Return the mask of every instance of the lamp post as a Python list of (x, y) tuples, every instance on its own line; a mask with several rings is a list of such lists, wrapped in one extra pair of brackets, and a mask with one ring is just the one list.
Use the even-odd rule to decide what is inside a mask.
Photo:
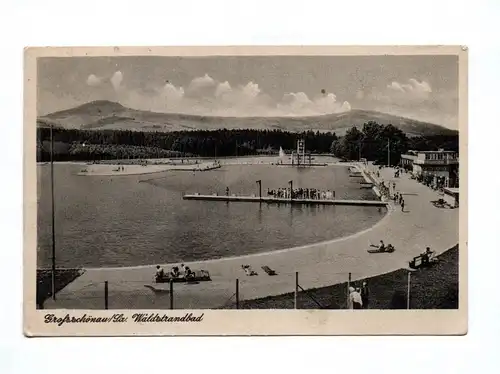
[(290, 186), (290, 200), (293, 200), (293, 181), (291, 180), (288, 182)]
[(53, 128), (53, 124), (51, 124), (50, 129), (50, 164), (51, 186), (51, 217), (52, 239), (52, 255), (51, 259), (52, 263), (51, 286), (51, 291), (53, 300), (57, 299), (56, 298), (56, 285), (55, 287), (56, 279), (56, 262), (55, 239), (55, 219), (54, 196), (54, 179), (53, 156), (54, 151)]
[(261, 183), (262, 181), (261, 180), (257, 180), (256, 182), (259, 186), (259, 200), (262, 200), (262, 183)]

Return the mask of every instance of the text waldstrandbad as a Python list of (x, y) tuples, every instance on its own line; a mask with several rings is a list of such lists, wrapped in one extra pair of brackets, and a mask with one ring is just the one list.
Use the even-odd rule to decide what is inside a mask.
[[(79, 317), (71, 316), (67, 314), (63, 317), (59, 317), (54, 314), (46, 314), (43, 321), (47, 324), (53, 323), (60, 326), (66, 323), (127, 323), (129, 318), (122, 314), (114, 314), (109, 317), (95, 317), (84, 314)], [(132, 315), (133, 322), (138, 323), (147, 323), (152, 322), (156, 323), (161, 322), (165, 322), (169, 323), (174, 322), (202, 322), (205, 313), (194, 317), (192, 313), (186, 313), (183, 317), (175, 316), (161, 315), (157, 313), (137, 313)]]

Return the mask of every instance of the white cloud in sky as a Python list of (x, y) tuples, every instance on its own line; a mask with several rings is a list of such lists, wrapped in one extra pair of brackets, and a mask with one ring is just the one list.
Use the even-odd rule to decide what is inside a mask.
[(102, 78), (95, 76), (97, 75), (91, 74), (90, 74), (87, 79), (87, 85), (95, 87), (100, 85), (102, 81)]
[[(332, 93), (327, 93), (310, 99), (305, 92), (287, 93), (279, 100), (272, 99), (269, 95), (263, 92), (257, 83), (251, 81), (234, 87), (227, 81), (219, 82), (206, 74), (203, 76), (194, 78), (185, 88), (176, 86), (169, 82), (156, 88), (153, 95), (135, 90), (127, 90), (119, 96), (119, 101), (124, 105), (138, 109), (165, 112), (172, 112), (205, 115), (238, 116), (297, 116), (316, 115), (348, 111), (352, 108), (348, 102), (338, 102), (336, 96)], [(110, 80), (117, 93), (122, 87), (122, 81), (127, 78), (118, 70), (113, 75)]]
[(311, 100), (304, 92), (300, 92), (296, 93), (289, 93), (284, 95), (282, 101), (277, 106), (280, 111), (285, 112), (289, 112), (296, 115), (313, 115), (322, 114), (343, 112), (351, 110), (350, 104), (346, 101), (342, 103), (338, 102), (335, 95), (331, 93), (315, 97)]
[(406, 81), (392, 81), (381, 89), (366, 89), (357, 93), (356, 98), (367, 107), (370, 109), (425, 121), (447, 126), (453, 128), (457, 128), (457, 102), (456, 91), (434, 91), (431, 86), (427, 81), (411, 78)]
[(121, 84), (123, 80), (123, 73), (120, 71), (116, 71), (113, 75), (110, 80), (112, 84), (115, 91), (119, 91), (121, 87)]
[(419, 82), (418, 80), (412, 78), (408, 80), (408, 83), (401, 83), (396, 81), (390, 82), (392, 83), (386, 86), (391, 91), (417, 97), (427, 97), (432, 91), (432, 90), (428, 82), (423, 81)]

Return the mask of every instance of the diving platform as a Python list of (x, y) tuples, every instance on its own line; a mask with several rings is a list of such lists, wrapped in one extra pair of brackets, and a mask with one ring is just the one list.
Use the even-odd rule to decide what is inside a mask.
[(230, 202), (256, 202), (272, 204), (285, 204), (290, 203), (295, 204), (318, 205), (340, 205), (363, 206), (375, 206), (384, 207), (388, 205), (387, 202), (376, 200), (355, 200), (333, 199), (302, 199), (278, 198), (270, 196), (260, 197), (253, 195), (248, 196), (236, 195), (215, 195), (187, 194), (182, 197), (186, 200), (213, 201)]

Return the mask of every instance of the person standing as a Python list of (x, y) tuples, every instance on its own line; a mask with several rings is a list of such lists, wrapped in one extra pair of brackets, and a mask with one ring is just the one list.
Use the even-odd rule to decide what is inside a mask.
[(349, 293), (350, 308), (355, 310), (358, 309), (362, 309), (362, 299), (360, 293), (353, 287), (349, 287), (349, 289), (350, 295)]
[(401, 211), (404, 212), (404, 208), (405, 204), (404, 199), (401, 199)]
[(368, 287), (366, 281), (363, 281), (361, 289), (361, 295), (362, 305), (363, 309), (368, 309), (369, 302), (369, 298), (370, 296)]

